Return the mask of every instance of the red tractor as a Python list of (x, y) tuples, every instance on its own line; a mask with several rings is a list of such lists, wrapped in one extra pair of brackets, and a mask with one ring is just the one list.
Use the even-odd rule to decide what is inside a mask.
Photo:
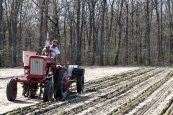
[[(66, 98), (69, 88), (72, 83), (76, 82), (77, 92), (79, 93), (83, 91), (84, 87), (84, 75), (85, 69), (79, 68), (78, 65), (69, 65), (69, 63), (66, 63), (62, 65), (57, 65), (55, 61), (51, 56), (47, 55), (36, 55), (36, 52), (30, 52), (24, 51), (23, 55), (24, 67), (24, 77), (22, 78), (14, 78), (10, 80), (7, 84), (6, 91), (7, 98), (9, 101), (13, 101), (16, 99), (17, 93), (17, 82), (21, 82), (23, 86), (23, 90), (22, 95), (26, 97), (30, 98), (36, 95), (40, 97), (43, 93), (43, 101), (51, 101), (53, 98), (62, 100)], [(37, 93), (38, 91), (39, 89), (39, 94)]]

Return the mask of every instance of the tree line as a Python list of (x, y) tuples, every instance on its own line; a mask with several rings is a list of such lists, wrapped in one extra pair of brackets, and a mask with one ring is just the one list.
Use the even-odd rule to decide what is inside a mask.
[(25, 50), (41, 52), (42, 48), (45, 45), (46, 35), (49, 31), (50, 40), (57, 39), (59, 42), (59, 47), (63, 61), (69, 60), (72, 64), (87, 65), (146, 65), (157, 66), (172, 65), (173, 61), (173, 0), (0, 0), (0, 67), (11, 67), (23, 65), (22, 58), (22, 51)]

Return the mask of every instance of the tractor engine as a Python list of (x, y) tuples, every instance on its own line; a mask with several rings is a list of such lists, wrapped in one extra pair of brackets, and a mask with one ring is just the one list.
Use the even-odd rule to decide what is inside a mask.
[(42, 79), (47, 77), (48, 78), (53, 77), (53, 76), (55, 73), (56, 69), (56, 65), (53, 59), (46, 56), (31, 56), (29, 61), (29, 65), (28, 66), (24, 66), (24, 74), (27, 79)]

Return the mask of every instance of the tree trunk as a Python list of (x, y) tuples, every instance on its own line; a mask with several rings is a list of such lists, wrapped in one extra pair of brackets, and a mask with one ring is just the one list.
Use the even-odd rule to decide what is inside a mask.
[(128, 30), (129, 24), (129, 8), (128, 4), (129, 4), (127, 0), (125, 0), (126, 6), (126, 14), (127, 12), (126, 16), (127, 14), (126, 19), (126, 29), (125, 36), (126, 42), (125, 49), (126, 47), (125, 56), (125, 60), (124, 61), (127, 66), (128, 64), (128, 60), (129, 54), (128, 56), (129, 51), (128, 48), (129, 50), (128, 43), (129, 45), (128, 38), (129, 34), (128, 36), (129, 28)]
[(107, 1), (105, 0), (103, 0), (102, 14), (101, 21), (101, 28), (100, 41), (100, 51), (99, 56), (100, 58), (99, 63), (102, 67), (104, 65), (103, 54), (103, 44), (104, 30), (104, 24), (105, 18), (104, 20), (105, 16), (106, 6)]
[(107, 55), (106, 60), (106, 64), (109, 65), (111, 64), (111, 59), (110, 61), (111, 57), (110, 51), (111, 49), (110, 50), (111, 46), (111, 41), (110, 43), (112, 36), (112, 32), (113, 28), (112, 30), (113, 26), (114, 12), (114, 6), (115, 0), (113, 0), (111, 4), (111, 10), (110, 15), (111, 13), (110, 18), (111, 18), (110, 21), (108, 29), (107, 28), (108, 32), (106, 33), (108, 33), (106, 41), (106, 45), (105, 43), (106, 47), (105, 49), (107, 54), (106, 57)]
[(80, 13), (81, 15), (80, 11), (81, 7), (80, 9), (81, 5), (81, 4), (80, 0), (78, 0), (77, 3), (77, 21), (76, 30), (77, 28), (76, 33), (76, 58), (75, 63), (78, 65), (82, 64), (81, 63), (81, 52), (80, 51), (81, 47), (80, 40), (81, 40), (80, 36), (81, 38), (80, 33)]
[(172, 12), (173, 8), (171, 9), (172, 4), (171, 6), (171, 0), (169, 0), (167, 1), (168, 7), (169, 13), (168, 11), (169, 17), (169, 42), (168, 47), (169, 45), (169, 63), (171, 67), (172, 63), (172, 58), (173, 50), (172, 52), (173, 48), (172, 50), (173, 45), (172, 47), (173, 43), (173, 20), (171, 12)]
[(158, 9), (158, 1), (156, 0), (154, 0), (155, 3), (154, 4), (156, 12), (157, 20), (157, 50), (158, 48), (157, 61), (158, 59), (157, 63), (160, 65), (162, 61), (160, 60), (162, 60), (161, 57), (162, 57), (161, 54), (161, 43), (160, 30), (160, 17)]
[(3, 5), (3, 0), (0, 0), (0, 42), (1, 40), (0, 45), (0, 68), (2, 65), (2, 60), (1, 56), (3, 51), (2, 52), (3, 48), (2, 45), (3, 47), (3, 40), (4, 42), (3, 35), (3, 31), (2, 22), (3, 12), (3, 8), (2, 3)]
[(39, 43), (39, 47), (42, 47), (43, 45), (43, 35), (44, 35), (43, 31), (43, 27), (44, 21), (43, 22), (44, 18), (43, 16), (44, 12), (45, 0), (42, 1), (44, 2), (40, 5), (42, 6), (40, 10), (40, 32)]
[(12, 8), (11, 14), (11, 18), (12, 16), (11, 21), (11, 35), (12, 33), (11, 38), (11, 67), (17, 66), (16, 65), (16, 54), (17, 46), (16, 48), (17, 44), (16, 46), (18, 40), (17, 37), (17, 21), (19, 13), (19, 11), (22, 1), (20, 0), (15, 1), (17, 0), (13, 0), (12, 4), (11, 8), (12, 6), (11, 10)]
[(20, 20), (19, 25), (19, 36), (18, 49), (18, 55), (17, 60), (19, 64), (21, 62), (19, 60), (23, 59), (21, 58), (23, 57), (20, 57), (22, 53), (22, 47), (24, 46), (21, 45), (22, 37), (22, 30), (23, 32), (22, 27), (22, 16), (21, 18), (22, 14), (22, 4), (20, 9), (20, 13), (19, 22)]
[(147, 46), (146, 44), (147, 54), (148, 54), (147, 57), (148, 65), (151, 65), (150, 50), (150, 14), (149, 10), (150, 12), (149, 5), (149, 1), (151, 0), (147, 0), (146, 6), (147, 4), (146, 9), (146, 25), (147, 23), (146, 32), (146, 42)]
[[(49, 4), (49, 0), (46, 0), (45, 5), (46, 6), (45, 11), (45, 29), (44, 36), (46, 36), (48, 31), (48, 10)], [(47, 38), (46, 37), (46, 39), (47, 39)]]
[(115, 56), (114, 65), (118, 65), (119, 58), (120, 48), (121, 41), (122, 35), (122, 24), (121, 23), (122, 13), (123, 7), (122, 9), (124, 2), (124, 0), (122, 0), (121, 4), (120, 5), (120, 13), (118, 19), (119, 32), (118, 33), (119, 38), (117, 43), (116, 48)]
[(161, 18), (160, 22), (161, 26), (160, 30), (161, 32), (160, 39), (161, 45), (160, 43), (161, 47), (161, 58), (163, 63), (161, 64), (164, 65), (165, 59), (164, 58), (163, 47), (162, 43), (163, 45), (163, 32), (164, 34), (163, 29), (163, 0), (161, 0), (161, 9), (160, 7), (161, 13)]
[[(91, 1), (88, 1), (89, 11), (89, 28), (90, 26), (88, 35), (87, 39), (88, 43), (88, 51), (91, 52), (91, 39), (93, 35), (92, 35), (94, 23), (93, 25), (93, 16), (94, 18), (93, 12), (95, 11), (93, 11), (95, 6), (93, 6), (94, 4), (93, 5), (94, 1), (93, 0), (89, 0)], [(90, 58), (90, 54), (89, 52), (87, 58), (89, 59)], [(93, 59), (92, 59), (91, 64), (92, 66), (93, 64)], [(96, 57), (93, 57), (91, 58), (95, 58)]]
[(79, 45), (80, 43), (80, 50), (79, 48), (80, 52), (79, 50), (80, 54), (80, 66), (82, 63), (82, 58), (83, 60), (82, 55), (82, 45), (81, 47), (83, 36), (83, 31), (85, 19), (84, 20), (85, 15), (84, 17), (85, 13), (85, 7), (84, 9), (85, 5), (85, 1), (82, 1), (82, 5), (81, 16), (80, 31), (79, 30), (80, 33), (79, 34), (80, 38), (79, 43), (80, 41)]
[(95, 64), (96, 50), (96, 42), (97, 40), (95, 26), (95, 16), (94, 18), (95, 14), (95, 5), (97, 1), (92, 1), (91, 4), (91, 16), (92, 20), (91, 18), (92, 31), (91, 29), (92, 34), (93, 46), (92, 54), (92, 58), (91, 65), (94, 65)]

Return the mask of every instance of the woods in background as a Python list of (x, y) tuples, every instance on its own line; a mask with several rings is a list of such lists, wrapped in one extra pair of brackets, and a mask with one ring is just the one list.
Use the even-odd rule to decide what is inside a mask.
[(11, 67), (23, 65), (22, 58), (22, 51), (25, 50), (35, 51), (40, 52), (45, 43), (46, 37), (46, 33), (49, 32), (50, 40), (55, 39), (59, 40), (59, 47), (63, 61), (70, 60), (71, 64), (90, 65), (151, 65), (155, 66), (158, 65), (165, 66), (173, 65), (173, 0), (0, 0), (0, 67)]

